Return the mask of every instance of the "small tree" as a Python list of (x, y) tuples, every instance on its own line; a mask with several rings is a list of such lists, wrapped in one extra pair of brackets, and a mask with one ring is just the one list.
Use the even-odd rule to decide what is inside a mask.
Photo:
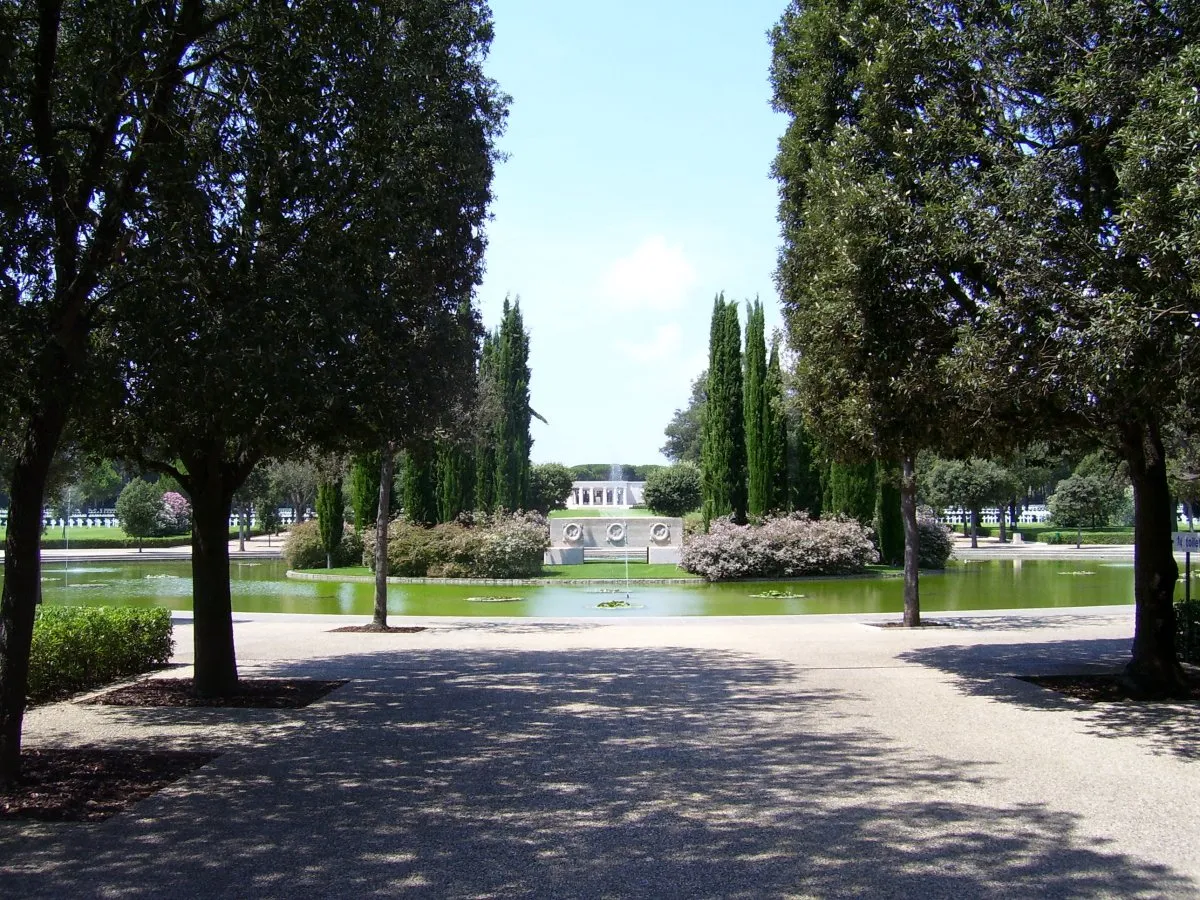
[(138, 543), (138, 551), (142, 552), (142, 539), (154, 535), (160, 527), (163, 507), (163, 496), (158, 486), (137, 478), (128, 483), (118, 497), (115, 509), (118, 522), (127, 535), (136, 539)]
[(567, 497), (571, 490), (574, 479), (569, 469), (560, 463), (544, 463), (530, 467), (530, 506), (544, 515), (552, 510), (565, 508)]
[(926, 479), (926, 488), (930, 502), (939, 507), (958, 505), (969, 511), (971, 519), (970, 532), (972, 549), (976, 547), (981, 509), (988, 504), (1004, 504), (1013, 492), (1013, 477), (1006, 469), (992, 460), (973, 458), (967, 461), (938, 459), (931, 466)]
[(317, 511), (320, 540), (326, 555), (327, 568), (332, 568), (333, 555), (340, 546), (344, 533), (344, 500), (341, 479), (330, 482), (325, 480), (317, 486)]
[(350, 499), (353, 512), (353, 524), (356, 532), (360, 533), (376, 522), (378, 503), (380, 468), (380, 455), (378, 450), (357, 455), (352, 462), (350, 472)]
[(691, 464), (682, 463), (651, 473), (646, 480), (643, 495), (646, 505), (657, 514), (667, 516), (682, 516), (698, 508), (702, 500), (701, 476), (699, 470)]
[(1114, 508), (1112, 489), (1103, 477), (1092, 475), (1074, 474), (1060, 482), (1048, 503), (1052, 519), (1057, 525), (1077, 528), (1077, 549), (1081, 544), (1081, 533), (1084, 523), (1093, 527), (1106, 523)]

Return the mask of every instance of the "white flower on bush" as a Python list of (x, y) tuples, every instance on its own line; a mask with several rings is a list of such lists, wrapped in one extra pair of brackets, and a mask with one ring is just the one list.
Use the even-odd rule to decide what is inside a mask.
[(846, 574), (858, 572), (879, 558), (867, 530), (855, 520), (840, 518), (815, 521), (802, 512), (768, 519), (760, 525), (738, 526), (726, 518), (713, 522), (708, 533), (695, 535), (685, 544), (681, 564), (684, 569), (712, 581), (754, 577), (762, 578)]

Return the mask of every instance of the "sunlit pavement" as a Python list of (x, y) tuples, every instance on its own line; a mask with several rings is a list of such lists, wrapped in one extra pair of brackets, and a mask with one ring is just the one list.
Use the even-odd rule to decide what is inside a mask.
[[(1014, 674), (1113, 669), (1128, 654), (1131, 609), (1109, 608), (935, 616), (955, 626), (912, 631), (868, 625), (895, 617), (621, 620), (393, 620), (429, 628), (410, 635), (333, 634), (348, 617), (241, 616), (236, 627), (242, 675), (350, 678), (350, 683), (315, 705), (299, 711), (129, 709), (60, 704), (31, 711), (26, 729), (29, 745), (185, 746), (223, 751), (213, 763), (126, 812), (98, 825), (0, 824), (0, 896), (349, 896), (410, 893), (421, 896), (648, 897), (1143, 897), (1200, 895), (1200, 723), (1195, 710), (1112, 703), (1090, 707), (1015, 679)], [(179, 663), (190, 663), (191, 628), (184, 618), (177, 628)]]

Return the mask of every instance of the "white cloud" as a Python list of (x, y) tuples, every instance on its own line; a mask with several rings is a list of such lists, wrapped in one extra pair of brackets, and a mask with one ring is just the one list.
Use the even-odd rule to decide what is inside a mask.
[(683, 303), (689, 290), (697, 284), (697, 277), (681, 246), (669, 243), (660, 235), (653, 235), (642, 241), (630, 254), (615, 261), (609, 268), (601, 282), (602, 299), (620, 308), (664, 311), (678, 309)]
[(627, 358), (641, 364), (660, 364), (674, 360), (678, 355), (682, 345), (682, 331), (679, 325), (674, 322), (658, 327), (648, 340), (636, 341), (622, 339), (615, 342), (616, 349)]

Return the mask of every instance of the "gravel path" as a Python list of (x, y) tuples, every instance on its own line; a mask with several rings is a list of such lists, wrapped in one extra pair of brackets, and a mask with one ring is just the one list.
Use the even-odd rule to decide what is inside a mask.
[[(324, 701), (299, 711), (130, 709), (62, 704), (33, 710), (26, 726), (30, 745), (171, 745), (224, 751), (211, 765), (98, 826), (0, 823), (0, 897), (274, 897), (404, 895), (436, 897), (1200, 897), (1200, 718), (1195, 710), (1112, 704), (1089, 707), (1012, 678), (1014, 674), (1111, 669), (1127, 655), (1132, 608), (936, 616), (956, 626), (912, 631), (871, 627), (892, 617), (613, 620), (398, 620), (431, 627), (409, 635), (332, 634), (347, 618), (238, 615), (237, 638), (243, 674), (353, 679)], [(190, 625), (179, 623), (180, 664), (189, 663)]]

